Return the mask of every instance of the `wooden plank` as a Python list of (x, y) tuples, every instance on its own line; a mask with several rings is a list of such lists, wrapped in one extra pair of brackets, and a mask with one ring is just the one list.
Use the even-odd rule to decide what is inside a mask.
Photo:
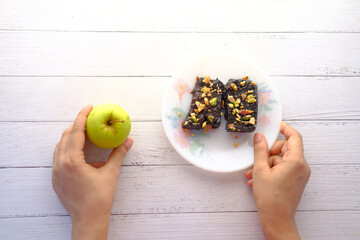
[[(52, 158), (55, 145), (59, 142), (62, 133), (71, 123), (50, 123), (27, 122), (25, 123), (0, 123), (2, 131), (0, 133), (0, 167), (41, 167), (52, 166)], [(130, 136), (136, 141), (123, 164), (126, 165), (159, 165), (163, 164), (167, 165), (176, 164), (189, 164), (185, 160), (184, 161), (171, 145), (167, 139), (162, 127), (161, 122), (133, 122)], [(87, 162), (100, 161), (105, 161), (111, 150), (101, 149), (95, 146), (87, 139), (85, 148)], [(43, 135), (46, 131), (46, 137)]]
[(161, 120), (160, 110), (162, 93), (169, 78), (134, 78), (130, 77), (122, 78), (38, 78), (6, 78), (0, 78), (0, 114), (1, 121), (15, 121), (19, 120), (32, 121), (73, 121), (80, 110), (90, 103), (97, 105), (108, 102), (115, 103), (123, 107), (130, 115), (132, 121), (149, 120)]
[[(129, 114), (133, 121), (161, 120), (161, 115), (160, 107), (162, 94), (171, 78), (143, 77), (114, 77), (90, 78), (32, 77), (28, 78), (16, 77), (0, 77), (0, 121), (73, 121), (79, 110), (89, 103), (98, 104), (109, 102), (120, 104)], [(349, 119), (360, 119), (360, 105), (355, 103), (360, 102), (360, 96), (357, 92), (360, 87), (360, 77), (349, 77), (345, 78), (335, 77), (277, 77), (272, 78), (279, 92), (283, 110), (283, 119), (288, 120), (294, 119), (298, 120)], [(304, 89), (300, 93), (299, 89)]]
[(279, 93), (283, 109), (283, 119), (288, 120), (293, 119), (308, 120), (319, 119), (317, 120), (328, 119), (359, 119), (360, 115), (360, 107), (355, 104), (356, 102), (360, 102), (360, 95), (356, 93), (360, 87), (360, 78), (330, 78), (326, 77), (314, 78), (303, 78), (272, 77)]
[(358, 76), (360, 72), (360, 50), (358, 46), (360, 39), (360, 33), (351, 33), (345, 34), (335, 33), (229, 33), (137, 33), (109, 32), (105, 33), (91, 32), (24, 32), (0, 31), (0, 75), (21, 76), (137, 76), (169, 76), (178, 68), (190, 59), (200, 56), (219, 53), (233, 55), (251, 59), (263, 68), (270, 75), (353, 75)]
[[(12, 123), (4, 122), (0, 124), (0, 152), (0, 167), (47, 167), (52, 166), (52, 158), (54, 147), (59, 140), (62, 133), (70, 123), (35, 122), (26, 122)], [(358, 157), (360, 154), (360, 122), (288, 122), (293, 126), (303, 135), (306, 158), (310, 164), (322, 164), (327, 165), (332, 164), (359, 164)], [(188, 165), (189, 163), (185, 160), (176, 152), (167, 139), (164, 133), (161, 122), (135, 122), (132, 126), (132, 131), (130, 135), (135, 141), (133, 147), (124, 161), (122, 165)], [(88, 141), (85, 147), (86, 158), (89, 162), (106, 160), (110, 151), (98, 148)]]
[(13, 29), (83, 31), (166, 31), (177, 32), (182, 31), (189, 32), (229, 32), (248, 31), (252, 32), (267, 31), (283, 31), (288, 32), (299, 31), (303, 32), (314, 31), (348, 32), (355, 31), (360, 31), (359, 22), (359, 1), (351, 0), (283, 1), (279, 0), (269, 1), (234, 0), (214, 1), (203, 0), (197, 1), (181, 1), (177, 2), (160, 0), (152, 1), (141, 0), (123, 1), (110, 0), (105, 3), (96, 1), (71, 1), (51, 2), (44, 0), (28, 1), (24, 0), (10, 1), (2, 0), (0, 12), (0, 29)]
[[(183, 213), (190, 212), (217, 212), (240, 211), (256, 211), (251, 189), (245, 184), (245, 179), (241, 173), (223, 174), (210, 173), (192, 166), (124, 166), (121, 171), (112, 213), (117, 214)], [(66, 215), (67, 213), (53, 191), (51, 184), (51, 168), (6, 168), (0, 170), (0, 197), (0, 218), (27, 216), (43, 216)], [(299, 209), (303, 211), (322, 210), (360, 210), (360, 193), (358, 189), (360, 182), (360, 165), (312, 165), (312, 176), (305, 190)]]
[[(231, 213), (196, 213), (178, 214), (122, 215), (113, 215), (110, 220), (109, 233), (108, 239), (131, 239), (131, 240), (142, 239), (160, 240), (167, 239), (219, 239), (223, 240), (244, 239), (253, 239), (255, 240), (264, 239), (260, 226), (256, 212), (233, 212)], [(323, 211), (315, 212), (298, 212), (296, 218), (300, 234), (303, 240), (307, 239), (311, 240), (315, 239), (319, 240), (358, 239), (360, 235), (358, 228), (360, 224), (360, 212), (355, 212), (339, 211), (335, 212)], [(3, 239), (49, 239), (58, 240), (70, 239), (71, 223), (70, 217), (64, 216), (52, 217), (16, 218), (0, 219), (0, 228)]]

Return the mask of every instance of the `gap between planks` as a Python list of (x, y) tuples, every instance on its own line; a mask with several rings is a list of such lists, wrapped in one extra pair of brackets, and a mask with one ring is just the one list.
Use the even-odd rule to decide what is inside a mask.
[[(281, 121), (289, 122), (293, 122), (300, 123), (304, 122), (304, 123), (308, 122), (317, 123), (315, 122), (322, 123), (327, 123), (325, 122), (334, 123), (348, 123), (346, 122), (353, 123), (360, 122), (360, 119), (290, 119), (286, 119), (286, 118)], [(0, 120), (0, 123), (71, 123), (74, 121), (70, 121), (63, 120), (65, 121), (39, 120)], [(163, 121), (160, 119), (136, 119), (138, 120), (133, 120), (130, 122), (143, 123), (155, 123)]]
[(241, 34), (294, 34), (292, 33), (301, 34), (312, 34), (316, 33), (321, 34), (327, 34), (332, 33), (337, 34), (341, 33), (342, 34), (347, 34), (360, 33), (360, 32), (355, 30), (353, 31), (346, 30), (342, 31), (343, 30), (325, 31), (327, 30), (321, 31), (322, 30), (316, 31), (317, 30), (311, 31), (254, 31), (153, 31), (149, 30), (149, 31), (144, 30), (144, 31), (110, 30), (60, 30), (28, 29), (0, 29), (1, 32), (48, 32), (71, 33), (131, 33), (147, 33), (151, 34), (156, 33), (156, 34), (160, 33), (169, 34), (192, 34), (196, 33), (201, 34), (234, 34), (232, 33)]
[[(20, 78), (18, 77), (25, 78), (156, 78), (154, 77), (163, 78), (170, 78), (173, 76), (169, 75), (0, 75), (0, 78)], [(360, 77), (360, 73), (359, 75), (350, 75), (328, 74), (322, 74), (312, 75), (310, 74), (306, 75), (292, 74), (294, 75), (284, 74), (278, 75), (270, 74), (267, 76), (272, 77), (292, 77), (296, 78), (297, 77), (312, 78), (316, 77), (320, 78), (324, 77), (331, 78), (349, 78)]]
[[(127, 167), (171, 167), (188, 166), (197, 167), (192, 164), (188, 163), (181, 164), (175, 163), (177, 164), (144, 164), (140, 163), (142, 164), (122, 164), (121, 166), (122, 168)], [(0, 166), (0, 170), (3, 169), (38, 169), (43, 168), (48, 169), (53, 167), (54, 166), (49, 166), (43, 165), (45, 166), (6, 166), (4, 167)], [(333, 163), (330, 165), (335, 166), (356, 166), (360, 165), (360, 163), (351, 163), (347, 164), (339, 163)], [(325, 164), (317, 163), (308, 163), (309, 165), (314, 167), (319, 166), (329, 165), (330, 164), (324, 163)], [(239, 173), (242, 172), (244, 172), (244, 170), (240, 170)]]
[[(137, 216), (158, 215), (186, 215), (207, 214), (224, 214), (245, 213), (256, 213), (259, 211), (248, 210), (250, 211), (220, 211), (188, 212), (182, 212), (160, 213), (123, 213), (125, 214), (117, 213), (110, 213), (110, 216)], [(0, 216), (0, 219), (21, 219), (36, 218), (57, 217), (68, 217), (71, 215), (67, 214), (48, 214), (44, 215), (24, 216), (6, 216), (4, 217)], [(360, 212), (360, 210), (358, 209), (337, 209), (333, 210), (296, 210), (296, 213), (303, 212), (330, 212), (328, 213), (337, 212), (345, 212), (356, 213)]]

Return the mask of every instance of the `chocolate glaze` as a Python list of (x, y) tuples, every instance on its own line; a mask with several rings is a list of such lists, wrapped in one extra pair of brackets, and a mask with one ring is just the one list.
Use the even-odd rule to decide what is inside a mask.
[[(225, 91), (223, 93), (223, 98), (225, 102), (225, 118), (227, 122), (225, 129), (229, 132), (252, 132), (256, 129), (258, 110), (258, 96), (257, 85), (251, 84), (252, 80), (238, 79), (229, 79), (229, 80), (225, 87)], [(240, 122), (236, 120), (237, 116), (232, 114), (234, 108), (229, 108), (229, 103), (232, 103), (228, 99), (229, 95), (236, 99), (240, 98), (243, 108), (238, 107), (239, 111), (250, 110), (254, 113), (243, 115), (245, 114), (239, 114), (241, 118), (245, 117), (246, 115), (250, 115), (255, 118), (255, 124), (251, 124), (246, 121), (241, 120)], [(253, 95), (256, 101), (255, 103), (248, 103), (246, 98), (244, 101), (241, 95), (245, 93), (247, 97), (249, 95)], [(236, 85), (237, 91), (234, 90), (231, 86), (232, 83)], [(229, 129), (229, 124), (234, 124), (234, 129)], [(243, 86), (239, 83), (245, 81), (245, 85)], [(247, 93), (250, 89), (254, 93)]]
[[(189, 111), (186, 116), (182, 124), (182, 128), (191, 130), (193, 129), (197, 130), (202, 129), (203, 124), (206, 120), (206, 125), (210, 125), (213, 128), (219, 128), (221, 121), (221, 107), (222, 95), (224, 88), (224, 84), (218, 79), (214, 80), (210, 80), (210, 83), (203, 83), (204, 78), (197, 78), (196, 81), (195, 86), (191, 93), (193, 94), (191, 103)], [(202, 90), (204, 86), (210, 88), (211, 96), (205, 95), (209, 102), (212, 98), (216, 98), (217, 102), (215, 106), (211, 106), (210, 104), (206, 105), (204, 99)], [(198, 108), (196, 104), (197, 101), (201, 103), (201, 104), (205, 104), (205, 108), (197, 114), (193, 111)], [(191, 113), (195, 113), (197, 118), (198, 122), (194, 123), (191, 119)], [(210, 116), (214, 117), (212, 121), (208, 118)]]

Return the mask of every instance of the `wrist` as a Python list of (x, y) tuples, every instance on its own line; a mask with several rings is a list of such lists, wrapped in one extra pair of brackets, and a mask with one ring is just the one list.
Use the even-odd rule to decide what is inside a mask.
[(265, 221), (262, 219), (260, 219), (264, 235), (267, 240), (287, 240), (289, 239), (294, 240), (301, 239), (299, 234), (298, 231), (296, 223), (294, 218), (290, 219), (289, 219), (282, 221), (275, 221), (270, 219), (269, 221)]
[(102, 216), (98, 216), (90, 217), (86, 219), (72, 219), (72, 239), (75, 240), (80, 240), (84, 239), (89, 240), (95, 239), (93, 240), (100, 240), (107, 239), (108, 229), (110, 217), (110, 215), (104, 215)]

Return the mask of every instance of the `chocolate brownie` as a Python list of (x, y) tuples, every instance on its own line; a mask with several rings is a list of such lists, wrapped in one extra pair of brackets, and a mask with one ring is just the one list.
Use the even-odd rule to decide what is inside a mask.
[(195, 86), (191, 93), (193, 94), (191, 103), (189, 111), (186, 116), (184, 122), (183, 120), (182, 127), (185, 129), (193, 130), (193, 129), (197, 130), (205, 128), (207, 126), (211, 126), (211, 128), (219, 128), (221, 121), (221, 110), (222, 94), (224, 89), (224, 85), (219, 79), (211, 80), (209, 76), (206, 76), (203, 78), (196, 77), (196, 81)]
[(227, 121), (226, 127), (226, 131), (231, 132), (253, 132), (256, 128), (258, 108), (258, 100), (257, 87), (256, 83), (248, 79), (248, 77), (244, 77), (243, 79), (229, 79), (228, 83), (226, 84), (225, 89), (223, 94), (223, 98), (225, 102), (225, 118)]

